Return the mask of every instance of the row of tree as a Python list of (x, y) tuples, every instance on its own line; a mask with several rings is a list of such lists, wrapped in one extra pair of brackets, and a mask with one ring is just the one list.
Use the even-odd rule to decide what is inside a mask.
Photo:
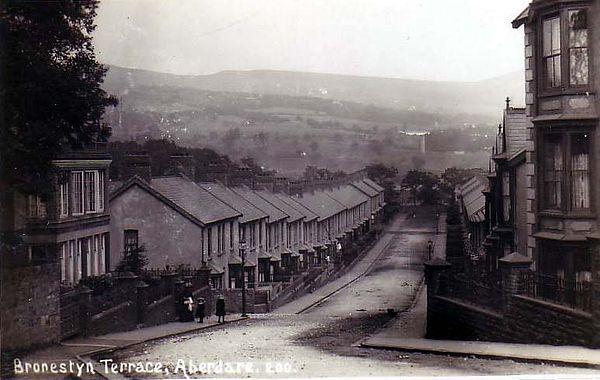
[(440, 176), (427, 171), (413, 170), (409, 171), (403, 179), (401, 183), (402, 188), (410, 193), (413, 200), (419, 203), (431, 205), (441, 204), (445, 204), (454, 199), (454, 191), (457, 186), (464, 183), (475, 175), (482, 175), (482, 170), (478, 168), (467, 169), (454, 168), (447, 168)]

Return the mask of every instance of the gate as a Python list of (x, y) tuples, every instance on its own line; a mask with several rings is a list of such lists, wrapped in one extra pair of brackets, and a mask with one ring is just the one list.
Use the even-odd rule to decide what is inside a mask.
[(78, 334), (80, 329), (80, 325), (78, 295), (78, 291), (72, 289), (60, 294), (60, 319), (61, 341)]

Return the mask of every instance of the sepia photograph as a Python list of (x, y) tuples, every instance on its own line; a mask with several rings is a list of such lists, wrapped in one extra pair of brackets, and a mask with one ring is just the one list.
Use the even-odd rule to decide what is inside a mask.
[(0, 0), (0, 379), (241, 379), (386, 378), (409, 379), (600, 379), (600, 0)]

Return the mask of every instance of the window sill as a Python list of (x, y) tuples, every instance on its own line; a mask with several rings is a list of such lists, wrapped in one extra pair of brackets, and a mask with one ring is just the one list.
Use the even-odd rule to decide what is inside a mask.
[(566, 213), (559, 211), (549, 211), (547, 210), (539, 212), (539, 216), (544, 217), (562, 219), (593, 219), (596, 217), (594, 213), (590, 211), (588, 212), (574, 212)]
[(585, 85), (587, 86), (567, 87), (558, 89), (548, 90), (540, 90), (537, 95), (538, 99), (557, 97), (557, 96), (574, 95), (583, 95), (592, 96), (596, 94), (592, 89), (592, 85)]

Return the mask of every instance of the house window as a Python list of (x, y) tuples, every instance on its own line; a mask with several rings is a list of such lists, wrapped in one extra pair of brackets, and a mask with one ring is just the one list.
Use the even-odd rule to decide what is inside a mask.
[(85, 203), (85, 212), (95, 212), (97, 204), (96, 191), (97, 185), (96, 180), (96, 176), (97, 172), (90, 171), (86, 171), (84, 174)]
[(98, 176), (97, 186), (98, 196), (98, 211), (104, 211), (105, 196), (104, 191), (104, 186), (105, 182), (104, 175), (104, 171), (101, 170), (97, 172)]
[(252, 223), (249, 228), (250, 228), (249, 237), (249, 246), (252, 247), (256, 247), (255, 239), (256, 229), (256, 224)]
[(556, 16), (544, 20), (542, 25), (543, 41), (543, 56), (545, 79), (545, 84), (547, 88), (551, 88), (560, 87), (562, 83), (561, 68), (561, 44), (560, 21), (560, 17)]
[(503, 219), (505, 222), (509, 222), (511, 217), (511, 207), (510, 184), (510, 172), (503, 172), (502, 177), (502, 187), (503, 209)]
[(589, 73), (588, 62), (588, 39), (587, 16), (586, 10), (569, 10), (568, 15), (569, 45), (569, 76), (571, 85), (587, 85)]
[(544, 155), (543, 162), (544, 172), (543, 176), (544, 188), (544, 195), (545, 207), (548, 209), (560, 209), (562, 205), (562, 195), (563, 167), (562, 138), (562, 134), (549, 134), (544, 137)]
[(41, 217), (45, 217), (47, 215), (47, 211), (45, 202), (39, 196), (33, 195), (28, 195), (28, 201), (29, 217), (37, 218)]
[(68, 186), (68, 182), (65, 182), (60, 184), (60, 216), (67, 216), (69, 212), (69, 201)]
[[(97, 170), (91, 171), (76, 171), (71, 173), (72, 203), (72, 214), (79, 215), (86, 213), (96, 213), (104, 210), (105, 195), (104, 192), (104, 171)], [(68, 209), (68, 196), (64, 200)], [(64, 192), (68, 195), (68, 190), (66, 184)], [(63, 191), (61, 186), (61, 196)]]
[(234, 224), (232, 220), (229, 224), (229, 245), (230, 249), (234, 249)]
[(211, 257), (213, 253), (212, 250), (212, 229), (213, 228), (209, 227), (207, 229), (207, 246), (208, 256)]
[(138, 230), (130, 229), (126, 229), (128, 230), (124, 230), (124, 250), (125, 254), (129, 253), (139, 248), (139, 235)]
[(72, 178), (73, 200), (73, 209), (72, 211), (74, 215), (79, 215), (83, 214), (83, 172), (72, 172)]
[(591, 136), (589, 132), (583, 132), (571, 133), (564, 132), (560, 133), (548, 133), (543, 138), (543, 192), (544, 207), (549, 210), (570, 211), (581, 211), (590, 209), (590, 164)]
[(542, 50), (541, 55), (543, 67), (543, 84), (545, 89), (555, 89), (567, 86), (584, 86), (589, 84), (589, 62), (588, 39), (587, 10), (583, 9), (570, 9), (556, 13), (542, 20), (541, 30), (542, 38)]
[(574, 210), (584, 210), (590, 208), (590, 174), (589, 167), (590, 139), (589, 134), (583, 133), (571, 135), (571, 148), (570, 153), (571, 163), (571, 208)]

